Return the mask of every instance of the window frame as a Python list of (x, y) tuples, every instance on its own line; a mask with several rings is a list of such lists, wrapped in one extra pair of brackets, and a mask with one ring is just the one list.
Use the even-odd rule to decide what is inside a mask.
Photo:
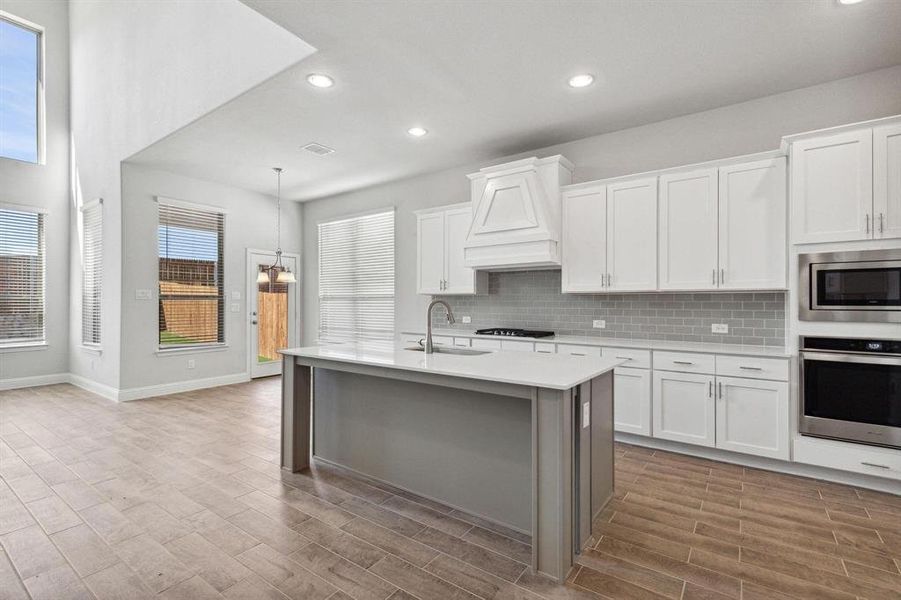
[(11, 341), (4, 341), (0, 338), (0, 353), (15, 352), (33, 349), (43, 349), (49, 346), (47, 336), (47, 219), (50, 213), (46, 208), (34, 206), (5, 203), (0, 203), (0, 210), (34, 214), (39, 216), (38, 225), (38, 237), (42, 262), (41, 267), (41, 288), (42, 292), (41, 307), (41, 321), (42, 329), (40, 338), (16, 338)]
[(393, 281), (391, 298), (392, 306), (392, 324), (391, 331), (384, 332), (393, 339), (396, 334), (397, 320), (397, 211), (395, 206), (385, 206), (377, 209), (331, 217), (317, 222), (317, 295), (318, 307), (317, 342), (322, 343), (349, 343), (367, 341), (373, 341), (375, 339), (360, 335), (361, 331), (355, 331), (353, 336), (349, 339), (344, 339), (340, 336), (329, 336), (327, 332), (323, 335), (323, 317), (322, 304), (324, 296), (322, 284), (322, 227), (332, 224), (381, 215), (391, 214), (392, 222), (392, 277)]
[[(162, 354), (192, 352), (201, 352), (224, 349), (228, 347), (226, 322), (227, 318), (227, 312), (226, 308), (227, 298), (225, 281), (226, 277), (225, 261), (226, 251), (225, 247), (227, 219), (227, 210), (217, 206), (189, 202), (156, 195), (155, 200), (157, 204), (157, 224), (154, 236), (156, 245), (157, 315), (156, 354)], [(222, 273), (220, 285), (221, 293), (217, 307), (220, 312), (216, 319), (220, 325), (219, 337), (221, 341), (211, 342), (201, 342), (185, 344), (160, 344), (159, 314), (162, 309), (162, 296), (159, 291), (161, 281), (159, 276), (160, 254), (159, 244), (160, 208), (165, 205), (183, 210), (190, 210), (218, 214), (221, 218), (221, 236), (218, 243), (218, 253)]]
[[(80, 208), (80, 214), (82, 283), (81, 296), (82, 303), (81, 310), (81, 346), (86, 349), (93, 350), (100, 350), (102, 342), (102, 309), (103, 287), (103, 224), (104, 220), (103, 209), (103, 199), (98, 199), (85, 203)], [(98, 211), (99, 226), (98, 247), (95, 251), (99, 256), (99, 274), (99, 278), (92, 275), (96, 292), (96, 307), (94, 313), (95, 325), (94, 329), (97, 335), (97, 340), (85, 340), (86, 290), (87, 272), (86, 263), (89, 258), (87, 244), (88, 234), (86, 217), (88, 212), (95, 209)]]
[(5, 20), (13, 25), (36, 33), (38, 40), (38, 49), (36, 83), (36, 139), (37, 149), (35, 162), (0, 155), (0, 160), (8, 160), (26, 164), (46, 165), (46, 100), (45, 96), (46, 50), (45, 45), (46, 32), (44, 27), (0, 9), (0, 20)]

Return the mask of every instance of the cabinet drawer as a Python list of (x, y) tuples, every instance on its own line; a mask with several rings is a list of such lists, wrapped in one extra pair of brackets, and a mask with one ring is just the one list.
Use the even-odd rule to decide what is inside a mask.
[(453, 341), (453, 345), (457, 347), (470, 347), (470, 338), (465, 338), (455, 337)]
[(454, 342), (454, 338), (449, 336), (437, 336), (433, 335), (432, 339), (433, 345), (448, 346), (453, 346)]
[(552, 353), (556, 353), (556, 346), (552, 343), (546, 343), (537, 342), (535, 345), (535, 352), (540, 353), (544, 353), (548, 354)]
[(653, 368), (656, 370), (663, 370), (681, 372), (715, 374), (715, 356), (706, 354), (653, 351)]
[(501, 349), (505, 350), (518, 351), (523, 351), (530, 352), (534, 351), (534, 343), (532, 342), (519, 341), (507, 340), (502, 340), (501, 343)]
[(592, 356), (601, 357), (601, 348), (595, 346), (571, 345), (559, 344), (557, 348), (558, 354), (564, 354), (576, 356)]
[(501, 344), (500, 340), (496, 340), (479, 338), (473, 338), (471, 341), (471, 348), (490, 350), (501, 350)]
[(765, 358), (718, 355), (716, 359), (716, 374), (720, 376), (727, 376), (784, 381), (789, 381), (789, 361), (785, 359), (775, 359)]
[(886, 448), (868, 447), (830, 440), (802, 436), (794, 440), (793, 459), (797, 462), (892, 479), (901, 480), (901, 451)]
[(633, 368), (650, 369), (651, 363), (650, 350), (642, 350), (619, 348), (604, 347), (602, 350), (602, 356), (605, 358), (618, 359), (627, 359), (628, 361), (622, 366)]

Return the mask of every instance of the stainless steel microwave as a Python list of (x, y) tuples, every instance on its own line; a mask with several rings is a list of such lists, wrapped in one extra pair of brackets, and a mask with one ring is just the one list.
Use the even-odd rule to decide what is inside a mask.
[(799, 319), (809, 321), (884, 322), (901, 322), (901, 249), (799, 254)]

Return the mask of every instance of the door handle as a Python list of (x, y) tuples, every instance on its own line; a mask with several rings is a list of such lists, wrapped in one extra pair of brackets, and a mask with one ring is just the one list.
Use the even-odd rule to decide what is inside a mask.
[(252, 325), (257, 325), (259, 321), (253, 320), (251, 322)]

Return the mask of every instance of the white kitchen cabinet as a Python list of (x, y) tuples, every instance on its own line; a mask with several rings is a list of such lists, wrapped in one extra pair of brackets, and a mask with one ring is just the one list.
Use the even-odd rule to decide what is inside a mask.
[(563, 292), (592, 292), (603, 291), (605, 284), (607, 257), (607, 210), (606, 187), (601, 185), (568, 190), (563, 191), (562, 220), (563, 255), (561, 279)]
[(874, 215), (875, 221), (874, 238), (901, 238), (901, 123), (873, 128), (874, 175)]
[(718, 224), (718, 289), (770, 289), (786, 287), (786, 162), (784, 157), (720, 167), (719, 171)]
[(513, 340), (501, 340), (501, 350), (507, 350), (514, 351), (533, 352), (534, 350), (534, 343), (525, 341)]
[(696, 170), (661, 175), (659, 181), (659, 288), (665, 290), (708, 290), (717, 288), (717, 168), (705, 168)]
[(473, 338), (471, 342), (471, 346), (475, 349), (492, 350), (501, 350), (501, 341), (495, 339), (477, 338)]
[(657, 177), (569, 188), (563, 192), (563, 236), (562, 290), (569, 293), (655, 290), (657, 286), (656, 228), (657, 194)]
[(648, 436), (651, 436), (651, 372), (645, 369), (621, 367), (616, 367), (614, 371), (614, 427), (616, 431)]
[(867, 239), (872, 238), (874, 229), (873, 208), (873, 136), (870, 128), (795, 140), (791, 146), (791, 163), (792, 242), (798, 243), (834, 242)]
[(417, 290), (418, 294), (439, 295), (471, 295), (487, 292), (487, 273), (476, 271), (464, 265), (464, 244), (472, 216), (471, 207), (468, 203), (417, 211)]
[(784, 382), (730, 377), (716, 377), (716, 448), (784, 460), (789, 460), (789, 403), (788, 384)]
[(653, 374), (652, 423), (654, 437), (692, 444), (713, 447), (716, 443), (715, 401), (713, 396), (714, 376), (702, 374), (659, 371), (654, 370)]
[(607, 285), (605, 291), (644, 291), (657, 289), (657, 177), (651, 177), (608, 184), (606, 190), (607, 230), (606, 241)]

